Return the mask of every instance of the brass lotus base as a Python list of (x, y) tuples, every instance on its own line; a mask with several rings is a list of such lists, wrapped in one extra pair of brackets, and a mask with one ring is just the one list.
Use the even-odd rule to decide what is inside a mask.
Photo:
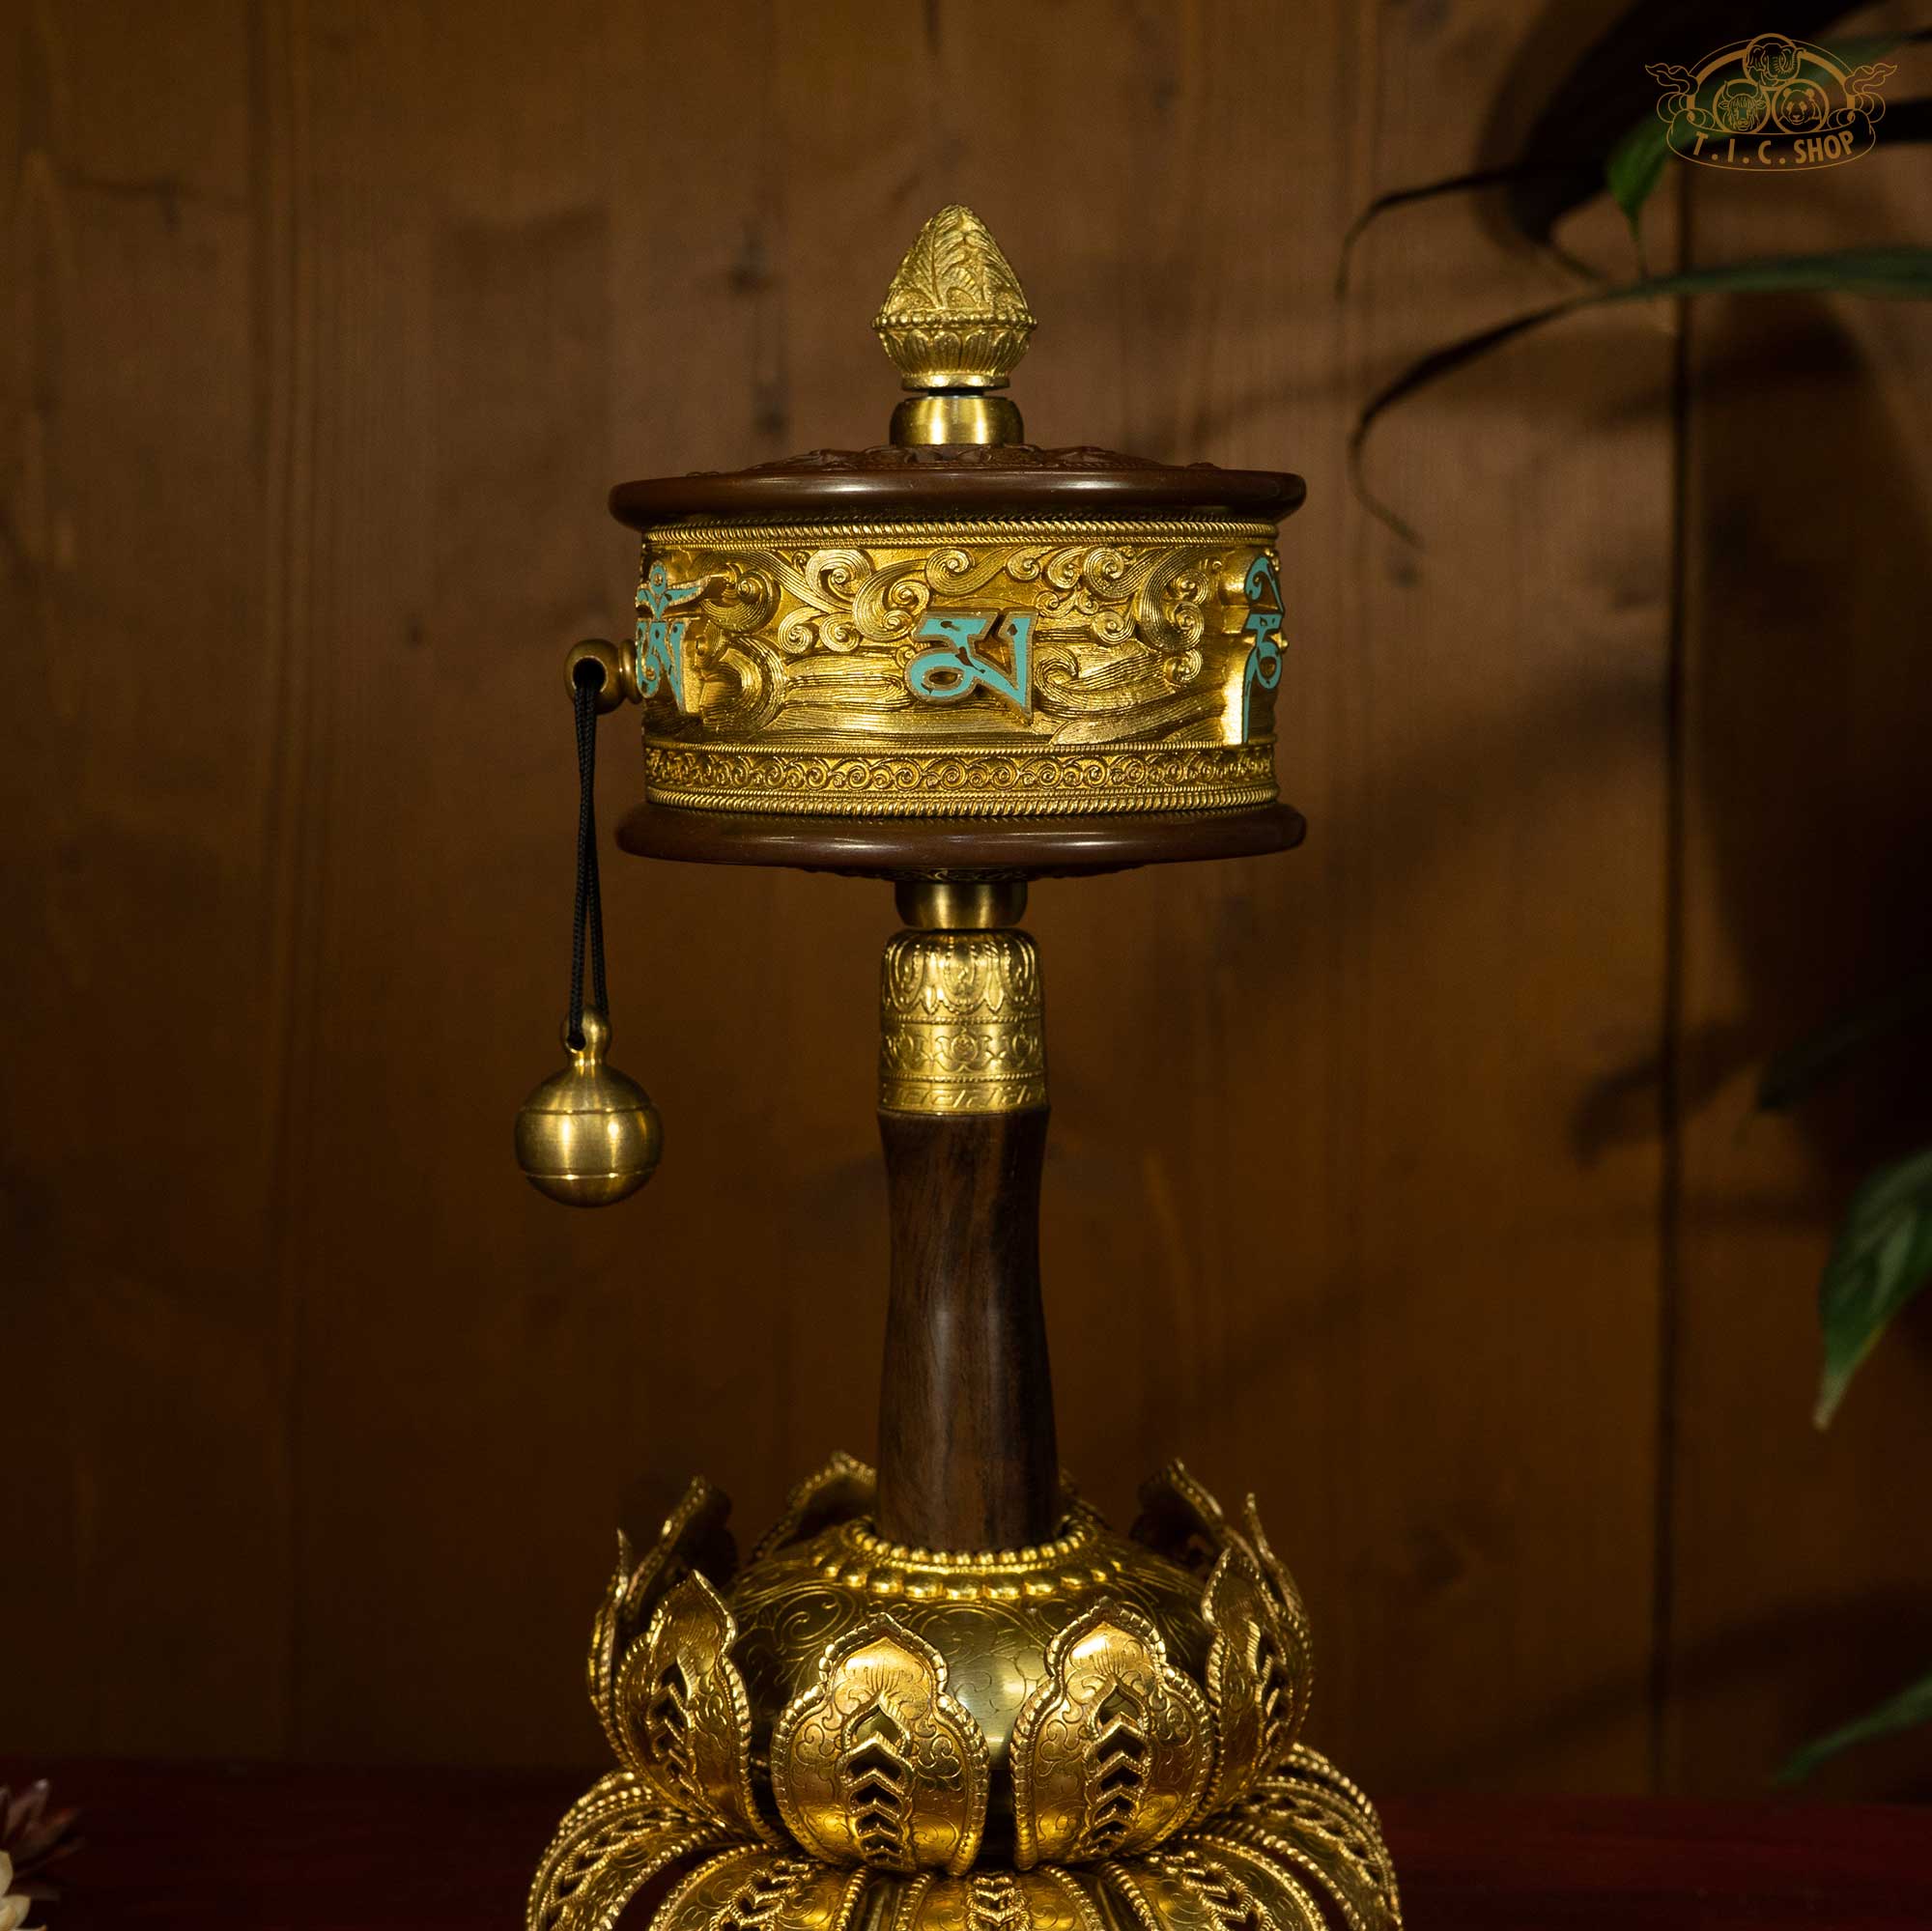
[(1037, 1548), (979, 1555), (938, 1553), (887, 1544), (871, 1528), (872, 1471), (841, 1456), (795, 1491), (781, 1519), (734, 1576), (724, 1497), (697, 1481), (640, 1560), (625, 1547), (593, 1630), (588, 1688), (619, 1765), (568, 1812), (539, 1869), (526, 1912), (529, 1931), (607, 1931), (633, 1903), (657, 1931), (1363, 1931), (1401, 1925), (1397, 1885), (1374, 1810), (1360, 1790), (1299, 1741), (1313, 1671), (1306, 1617), (1250, 1501), (1237, 1526), (1177, 1463), (1144, 1489), (1144, 1515), (1125, 1538), (1069, 1494), (1062, 1535)]
[(658, 1931), (1330, 1931), (1330, 1927), (1400, 1927), (1401, 1917), (1395, 1878), (1373, 1807), (1359, 1790), (1317, 1753), (1297, 1745), (1281, 1772), (1264, 1780), (1247, 1802), (1142, 1856), (1073, 1866), (980, 1867), (959, 1878), (928, 1870), (907, 1875), (820, 1862), (771, 1846), (741, 1841), (657, 1804), (629, 1772), (607, 1775), (568, 1813), (539, 1870), (526, 1921), (530, 1927), (611, 1927), (633, 1900), (653, 1888), (662, 1894), (648, 1920)]

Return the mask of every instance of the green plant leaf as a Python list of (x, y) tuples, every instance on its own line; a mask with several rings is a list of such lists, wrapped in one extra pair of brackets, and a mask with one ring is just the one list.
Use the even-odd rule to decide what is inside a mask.
[(1786, 1111), (1832, 1082), (1866, 1048), (1924, 1017), (1932, 1017), (1932, 973), (1927, 973), (1881, 998), (1837, 1014), (1829, 1024), (1775, 1056), (1765, 1066), (1755, 1100), (1759, 1111)]
[(1855, 248), (1816, 255), (1767, 258), (1656, 276), (1579, 297), (1568, 306), (1650, 298), (1658, 296), (1809, 291), (1838, 292), (1900, 298), (1924, 298), (1932, 295), (1932, 247)]
[(1813, 1422), (1821, 1429), (1828, 1426), (1857, 1370), (1891, 1320), (1932, 1278), (1932, 1148), (1927, 1148), (1868, 1177), (1855, 1193), (1821, 1281), (1819, 1294), (1825, 1358)]
[(1792, 1785), (1806, 1779), (1822, 1762), (1849, 1747), (1932, 1721), (1932, 1674), (1914, 1683), (1867, 1714), (1800, 1748), (1780, 1769), (1776, 1779), (1779, 1784)]
[(1368, 435), (1375, 422), (1398, 402), (1532, 328), (1596, 305), (1708, 294), (1838, 292), (1880, 298), (1925, 299), (1932, 297), (1932, 247), (1853, 249), (1815, 255), (1770, 258), (1681, 271), (1584, 293), (1507, 322), (1435, 351), (1410, 365), (1374, 396), (1359, 413), (1348, 445), (1350, 484), (1365, 506), (1406, 541), (1418, 542), (1414, 532), (1365, 488), (1361, 463)]
[(1606, 183), (1613, 199), (1625, 216), (1636, 253), (1640, 272), (1649, 273), (1641, 231), (1641, 211), (1660, 181), (1669, 152), (1666, 126), (1654, 112), (1631, 129), (1611, 152), (1605, 167)]

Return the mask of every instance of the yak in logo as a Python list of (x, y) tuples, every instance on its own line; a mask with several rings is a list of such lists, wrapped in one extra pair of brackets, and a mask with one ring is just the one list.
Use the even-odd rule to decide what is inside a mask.
[(1763, 34), (1718, 49), (1694, 69), (1661, 63), (1646, 68), (1662, 92), (1656, 110), (1666, 125), (1668, 147), (1683, 158), (1710, 166), (1770, 172), (1838, 164), (1869, 152), (1886, 106), (1878, 91), (1896, 69), (1877, 62), (1849, 69), (1827, 49), (1776, 34)]

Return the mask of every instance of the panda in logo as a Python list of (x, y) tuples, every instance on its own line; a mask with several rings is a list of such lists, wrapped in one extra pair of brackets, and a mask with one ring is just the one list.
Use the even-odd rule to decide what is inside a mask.
[(1772, 98), (1773, 114), (1782, 131), (1796, 134), (1813, 131), (1825, 124), (1829, 111), (1829, 103), (1823, 89), (1809, 79), (1795, 79), (1778, 88)]

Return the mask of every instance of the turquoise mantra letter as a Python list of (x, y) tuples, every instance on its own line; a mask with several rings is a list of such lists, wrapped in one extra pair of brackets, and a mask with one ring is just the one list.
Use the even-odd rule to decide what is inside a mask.
[(1282, 620), (1282, 602), (1279, 582), (1271, 560), (1265, 555), (1258, 557), (1247, 573), (1244, 588), (1252, 607), (1266, 594), (1274, 608), (1251, 608), (1243, 632), (1254, 639), (1244, 669), (1242, 691), (1241, 737), (1244, 743), (1250, 738), (1252, 695), (1256, 687), (1272, 692), (1279, 683), (1282, 666), (1278, 634)]
[[(981, 686), (1025, 711), (1031, 711), (1030, 640), (1034, 619), (1032, 613), (961, 612), (927, 615), (920, 626), (919, 638), (944, 640), (910, 660), (905, 673), (913, 696), (938, 702), (954, 702)], [(1010, 648), (1010, 671), (982, 654), (980, 647), (997, 625), (997, 637)]]
[(643, 696), (654, 696), (667, 681), (671, 699), (681, 712), (684, 708), (683, 641), (689, 619), (684, 616), (667, 621), (667, 611), (690, 602), (701, 594), (703, 583), (671, 586), (663, 562), (654, 562), (636, 598), (639, 611), (648, 611), (649, 616), (639, 616), (635, 644), (637, 683)]

